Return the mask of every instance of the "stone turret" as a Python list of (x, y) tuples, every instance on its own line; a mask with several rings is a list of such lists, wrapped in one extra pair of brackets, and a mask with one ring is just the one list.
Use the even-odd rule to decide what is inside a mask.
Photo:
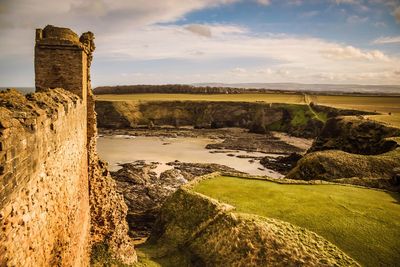
[(63, 88), (74, 93), (82, 98), (86, 104), (87, 93), (90, 93), (90, 66), (92, 58), (92, 53), (95, 49), (93, 33), (89, 32), (83, 33), (80, 37), (70, 29), (49, 25), (42, 29), (36, 29), (35, 59), (35, 83), (37, 92), (45, 88)]
[[(79, 115), (74, 122), (85, 122), (83, 131), (86, 133), (84, 146), (87, 152), (84, 161), (87, 165), (84, 170), (87, 193), (89, 193), (88, 200), (85, 204), (90, 206), (90, 220), (91, 240), (90, 244), (95, 249), (102, 246), (108, 247), (112, 256), (125, 264), (131, 264), (137, 260), (136, 254), (132, 241), (127, 234), (128, 228), (126, 221), (127, 208), (122, 196), (116, 192), (116, 186), (105, 166), (98, 157), (96, 150), (97, 127), (94, 96), (91, 89), (90, 76), (90, 67), (92, 59), (92, 54), (95, 49), (94, 40), (94, 34), (90, 32), (83, 33), (80, 37), (70, 29), (49, 25), (42, 29), (36, 29), (35, 56), (35, 73), (36, 91), (45, 91), (49, 93), (47, 89), (61, 88), (71, 92), (80, 97), (83, 108), (79, 111)], [(75, 135), (83, 136), (83, 132)], [(65, 264), (65, 266), (78, 266)]]

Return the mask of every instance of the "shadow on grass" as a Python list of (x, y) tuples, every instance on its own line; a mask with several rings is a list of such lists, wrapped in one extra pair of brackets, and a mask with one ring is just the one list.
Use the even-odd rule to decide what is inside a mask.
[(400, 205), (400, 193), (394, 192), (388, 192), (389, 195), (394, 199), (393, 203), (396, 204)]

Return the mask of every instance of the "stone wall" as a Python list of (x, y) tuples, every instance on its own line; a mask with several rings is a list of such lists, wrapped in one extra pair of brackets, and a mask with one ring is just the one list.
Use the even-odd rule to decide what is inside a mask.
[(99, 245), (108, 248), (108, 255), (123, 264), (131, 264), (137, 260), (132, 240), (127, 236), (128, 228), (126, 220), (127, 207), (122, 198), (116, 191), (115, 183), (108, 173), (106, 166), (97, 156), (96, 147), (97, 129), (93, 95), (90, 84), (90, 66), (94, 49), (94, 35), (88, 31), (79, 37), (69, 29), (49, 25), (36, 31), (35, 59), (36, 93), (24, 96), (15, 90), (0, 93), (0, 266), (88, 266), (90, 260), (91, 248)]
[(1, 178), (0, 196), (1, 200), (0, 223), (0, 266), (47, 266), (52, 265), (75, 266), (83, 266), (88, 264), (90, 218), (89, 213), (89, 198), (87, 173), (88, 167), (86, 144), (86, 105), (75, 95), (63, 90), (55, 89), (25, 97), (15, 91), (4, 92), (0, 94)]

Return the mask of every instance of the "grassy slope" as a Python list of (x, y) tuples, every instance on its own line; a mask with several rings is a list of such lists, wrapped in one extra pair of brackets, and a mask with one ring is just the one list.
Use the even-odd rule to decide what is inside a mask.
[(239, 212), (251, 213), (283, 220), (304, 227), (317, 233), (329, 240), (362, 264), (368, 266), (377, 266), (381, 265), (394, 266), (400, 261), (400, 195), (378, 191), (346, 186), (324, 185), (285, 185), (262, 181), (241, 179), (226, 177), (219, 177), (214, 179), (206, 180), (196, 186), (194, 190), (235, 206)]

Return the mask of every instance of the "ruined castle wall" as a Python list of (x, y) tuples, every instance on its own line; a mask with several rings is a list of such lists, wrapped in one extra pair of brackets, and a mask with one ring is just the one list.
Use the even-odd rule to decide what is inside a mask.
[(111, 257), (125, 264), (134, 263), (137, 259), (132, 241), (128, 236), (128, 226), (125, 220), (127, 209), (122, 196), (116, 192), (115, 183), (110, 176), (104, 163), (98, 158), (96, 150), (96, 114), (94, 110), (94, 99), (90, 85), (90, 65), (94, 48), (94, 35), (90, 32), (83, 33), (80, 37), (69, 29), (50, 25), (36, 31), (35, 62), (36, 93), (24, 96), (15, 90), (0, 93), (0, 266), (89, 266), (90, 255), (96, 247), (106, 247)]
[(39, 88), (63, 88), (72, 92), (83, 98), (86, 102), (87, 74), (87, 57), (86, 53), (82, 53), (82, 49), (71, 46), (60, 46), (61, 49), (54, 49), (54, 47), (46, 46), (38, 46), (35, 50), (35, 55), (36, 87)]
[(48, 266), (52, 265), (73, 266), (88, 266), (89, 232), (90, 224), (88, 182), (88, 164), (86, 142), (87, 123), (86, 118), (86, 104), (78, 97), (67, 91), (55, 89), (25, 97), (15, 91), (1, 93), (0, 98), (0, 199), (1, 203), (0, 218), (0, 266)]

